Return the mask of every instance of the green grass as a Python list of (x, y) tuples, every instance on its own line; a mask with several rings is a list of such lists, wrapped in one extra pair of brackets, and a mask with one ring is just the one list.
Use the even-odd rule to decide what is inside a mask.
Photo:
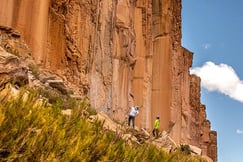
[(40, 72), (40, 71), (37, 65), (36, 65), (32, 63), (31, 62), (28, 66), (30, 70), (34, 76), (35, 78), (39, 78)]
[[(135, 144), (131, 146), (121, 139), (120, 135), (110, 131), (102, 129), (103, 121), (88, 122), (89, 115), (83, 115), (84, 111), (94, 114), (93, 110), (88, 105), (87, 100), (77, 101), (70, 100), (70, 105), (72, 110), (72, 116), (67, 116), (62, 114), (63, 104), (58, 98), (50, 104), (48, 104), (39, 100), (39, 92), (35, 91), (29, 91), (28, 97), (23, 99), (23, 97), (13, 98), (0, 95), (0, 161), (6, 162), (15, 161), (48, 162), (59, 161), (70, 162), (68, 161), (81, 162), (134, 162), (202, 162), (203, 160), (197, 157), (188, 155), (179, 149), (170, 155), (162, 150), (158, 150), (155, 146), (147, 144), (139, 145)], [(26, 93), (24, 89), (19, 96), (24, 96)]]

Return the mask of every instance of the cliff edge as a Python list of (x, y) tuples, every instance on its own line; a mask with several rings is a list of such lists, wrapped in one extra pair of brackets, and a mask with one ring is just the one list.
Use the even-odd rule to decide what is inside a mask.
[(112, 118), (125, 121), (131, 105), (141, 105), (140, 114), (136, 120), (137, 127), (151, 130), (156, 115), (161, 116), (161, 130), (168, 130), (175, 143), (186, 143), (202, 148), (202, 155), (207, 155), (215, 161), (217, 160), (217, 133), (211, 130), (210, 123), (206, 117), (205, 105), (200, 103), (200, 78), (190, 74), (188, 69), (192, 66), (193, 53), (181, 46), (181, 0), (98, 0), (1, 0), (0, 13), (0, 45), (7, 50), (11, 50), (16, 54), (31, 58), (37, 66), (58, 76), (71, 89), (74, 96), (88, 96), (91, 106), (98, 111), (104, 111)]

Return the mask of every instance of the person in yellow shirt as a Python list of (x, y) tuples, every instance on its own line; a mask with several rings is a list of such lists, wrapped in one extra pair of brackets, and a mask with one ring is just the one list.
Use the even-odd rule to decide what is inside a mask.
[(159, 134), (158, 135), (159, 131), (159, 128), (160, 118), (161, 117), (157, 116), (155, 121), (154, 124), (153, 132), (152, 130), (153, 136), (155, 136), (157, 138)]

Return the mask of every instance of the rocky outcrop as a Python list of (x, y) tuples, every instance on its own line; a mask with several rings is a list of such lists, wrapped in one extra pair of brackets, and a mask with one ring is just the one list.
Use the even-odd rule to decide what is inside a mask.
[(2, 48), (0, 46), (0, 91), (7, 83), (11, 83), (17, 86), (18, 87), (28, 84), (28, 68), (22, 64), (21, 63), (18, 57), (12, 54), (8, 53)]
[(194, 130), (190, 132), (191, 142), (195, 145), (196, 145), (202, 149), (202, 153), (203, 155), (207, 155), (213, 159), (215, 162), (217, 159), (217, 134), (215, 131), (211, 131), (210, 121), (206, 119), (206, 107), (200, 103), (200, 78), (194, 75), (191, 75), (190, 80), (190, 104), (191, 110), (190, 117), (186, 124), (188, 124), (190, 129)]
[[(139, 115), (136, 120), (136, 125), (141, 128), (151, 129), (156, 115), (161, 116), (161, 130), (168, 130), (172, 138), (178, 143), (188, 143), (201, 148), (203, 154), (210, 156), (215, 162), (217, 158), (217, 134), (210, 130), (210, 123), (206, 118), (205, 106), (200, 103), (200, 79), (190, 75), (189, 70), (192, 64), (192, 53), (181, 46), (181, 0), (139, 0), (133, 1), (121, 0), (9, 0), (1, 0), (0, 13), (0, 25), (9, 30), (12, 35), (7, 35), (24, 41), (23, 45), (27, 45), (30, 50), (22, 51), (23, 47), (10, 49), (16, 49), (21, 56), (33, 58), (36, 65), (45, 70), (53, 73), (62, 79), (55, 82), (55, 86), (67, 94), (66, 88), (59, 88), (66, 85), (73, 90), (73, 95), (84, 96), (88, 97), (91, 105), (97, 110), (106, 112), (110, 117), (125, 121), (130, 106), (135, 104), (141, 106)], [(0, 40), (1, 46), (17, 46), (13, 41), (5, 43)]]

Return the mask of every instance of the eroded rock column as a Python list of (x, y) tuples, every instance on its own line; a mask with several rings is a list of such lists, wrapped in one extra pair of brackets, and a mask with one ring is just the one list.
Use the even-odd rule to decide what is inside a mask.
[(132, 92), (134, 97), (134, 101), (137, 105), (141, 106), (139, 115), (137, 118), (139, 122), (138, 125), (140, 128), (144, 128), (149, 129), (151, 126), (151, 97), (152, 89), (151, 91), (152, 81), (152, 33), (151, 29), (152, 15), (152, 0), (147, 0), (145, 1), (137, 1), (136, 3), (134, 21), (134, 25), (136, 37), (136, 46), (135, 50), (136, 58), (136, 63), (133, 70), (132, 88)]
[(48, 15), (50, 1), (48, 0), (1, 0), (0, 13), (0, 21), (1, 25), (12, 27), (20, 31), (24, 39), (29, 46), (32, 51), (34, 57), (37, 62), (39, 63), (43, 62), (43, 53), (47, 53), (46, 42), (47, 42)]
[(170, 1), (162, 0), (153, 0), (152, 5), (152, 21), (153, 53), (152, 81), (152, 90), (151, 113), (151, 119), (153, 122), (157, 114), (161, 119), (161, 129), (167, 129), (170, 118), (171, 94), (172, 96), (171, 77), (171, 40), (169, 35), (170, 31), (170, 18), (169, 11)]

